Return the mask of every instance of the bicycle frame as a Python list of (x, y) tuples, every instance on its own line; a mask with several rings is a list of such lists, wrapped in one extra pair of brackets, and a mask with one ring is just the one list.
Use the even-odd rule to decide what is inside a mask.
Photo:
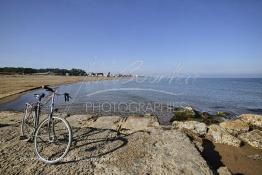
[[(29, 112), (28, 109), (29, 107), (33, 108), (34, 116), (34, 127), (33, 134), (34, 136), (37, 128), (38, 128), (40, 120), (41, 108), (41, 100), (39, 97), (35, 105), (32, 105), (28, 103), (26, 103), (26, 107), (25, 114), (26, 116)], [(52, 92), (51, 100), (50, 111), (48, 119), (49, 119), (48, 126), (49, 141), (51, 141), (55, 140), (56, 136), (55, 138), (54, 126), (52, 122), (53, 117), (52, 119), (54, 108), (54, 104), (56, 92)], [(52, 136), (51, 134), (52, 132)]]
[(37, 127), (38, 127), (39, 123), (40, 116), (39, 118), (40, 114), (40, 104), (41, 104), (40, 100), (38, 100), (35, 111), (35, 125), (34, 123), (35, 127), (35, 131)]
[[(61, 95), (68, 95), (67, 97), (69, 98), (69, 96), (68, 93), (62, 94), (57, 93), (57, 90), (52, 89), (48, 87), (42, 87), (44, 88), (48, 91), (52, 93), (50, 97), (51, 97), (50, 112), (49, 110), (47, 131), (48, 133), (48, 139), (50, 142), (54, 142), (56, 139), (55, 127), (55, 123), (53, 122), (53, 118), (55, 99), (56, 96)], [(45, 95), (43, 97), (43, 93), (42, 95), (35, 94), (36, 98), (38, 99), (36, 103), (33, 105), (32, 105), (28, 103), (27, 104), (25, 113), (26, 117), (29, 112), (34, 112), (34, 126), (33, 135), (35, 135), (36, 130), (38, 127), (40, 122), (41, 104), (42, 106), (41, 100)], [(33, 108), (34, 111), (30, 111), (27, 109), (32, 108)]]
[(52, 91), (51, 103), (50, 108), (50, 112), (48, 120), (48, 131), (49, 141), (52, 142), (56, 139), (55, 131), (54, 129), (53, 116), (54, 108), (54, 104), (56, 92), (55, 90), (53, 93)]

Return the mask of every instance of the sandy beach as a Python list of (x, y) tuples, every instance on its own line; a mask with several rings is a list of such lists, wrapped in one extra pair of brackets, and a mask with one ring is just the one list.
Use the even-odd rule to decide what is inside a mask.
[(81, 81), (88, 81), (105, 80), (118, 79), (114, 77), (98, 77), (76, 76), (68, 76), (46, 75), (0, 75), (0, 103), (7, 102), (15, 99), (21, 95), (21, 93), (40, 87), (43, 85), (49, 85), (53, 86), (58, 85), (70, 83)]

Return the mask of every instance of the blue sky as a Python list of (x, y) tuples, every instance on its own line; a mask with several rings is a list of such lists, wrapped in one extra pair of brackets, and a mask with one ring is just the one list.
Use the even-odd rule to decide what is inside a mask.
[(262, 77), (262, 1), (257, 0), (148, 0), (39, 0), (0, 0), (0, 66), (17, 66), (41, 68), (51, 67), (68, 68), (76, 67), (89, 71), (120, 72), (127, 69), (136, 71), (133, 73), (152, 75), (178, 73), (182, 75), (211, 76)]

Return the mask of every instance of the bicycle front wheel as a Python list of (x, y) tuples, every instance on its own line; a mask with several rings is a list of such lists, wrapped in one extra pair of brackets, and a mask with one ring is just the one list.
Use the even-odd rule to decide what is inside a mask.
[(72, 140), (72, 133), (71, 128), (67, 121), (63, 118), (53, 116), (49, 121), (49, 118), (45, 119), (39, 126), (36, 131), (34, 140), (35, 152), (38, 158), (42, 161), (46, 163), (51, 163), (49, 164), (55, 163), (61, 160), (68, 152), (69, 151)]

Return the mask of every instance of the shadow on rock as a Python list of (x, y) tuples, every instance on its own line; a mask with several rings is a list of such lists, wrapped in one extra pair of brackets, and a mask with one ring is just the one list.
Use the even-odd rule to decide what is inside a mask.
[(0, 128), (8, 126), (11, 126), (8, 124), (1, 124), (0, 122)]
[[(65, 162), (60, 162), (59, 164), (69, 163), (73, 163), (78, 162), (82, 160), (86, 160), (96, 158), (101, 158), (101, 157), (114, 152), (115, 151), (123, 147), (128, 144), (128, 136), (138, 132), (145, 132), (143, 131), (137, 131), (130, 134), (124, 134), (112, 129), (89, 128), (82, 128), (80, 129), (75, 129), (74, 133), (78, 133), (77, 134), (73, 140), (72, 146), (69, 152), (74, 157), (73, 160), (63, 161)], [(69, 155), (69, 159), (71, 159), (70, 157)]]
[(204, 149), (203, 150), (201, 153), (201, 154), (203, 157), (207, 162), (212, 169), (213, 169), (214, 173), (216, 173), (217, 169), (222, 166), (224, 166), (225, 165), (221, 162), (221, 158), (222, 158), (219, 153), (219, 152), (216, 151), (215, 148), (214, 144), (210, 141), (206, 139), (203, 139), (203, 141), (202, 145)]

